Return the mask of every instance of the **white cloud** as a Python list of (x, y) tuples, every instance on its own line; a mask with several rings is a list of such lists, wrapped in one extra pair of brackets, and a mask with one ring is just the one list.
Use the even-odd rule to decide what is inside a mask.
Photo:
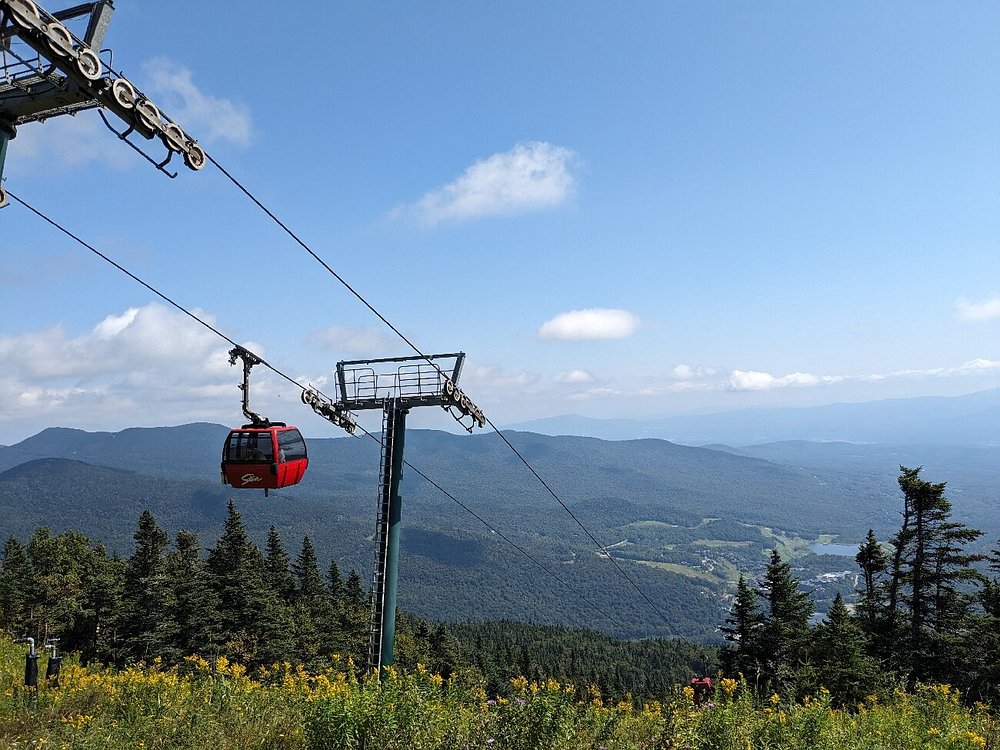
[(860, 380), (878, 381), (891, 379), (958, 376), (1000, 369), (1000, 361), (977, 358), (957, 366), (936, 368), (920, 370), (901, 370), (888, 373), (878, 373), (859, 377)]
[(192, 71), (164, 57), (156, 57), (147, 62), (142, 68), (153, 100), (169, 117), (179, 124), (188, 135), (202, 143), (214, 141), (228, 141), (241, 146), (248, 146), (253, 138), (253, 128), (248, 108), (228, 99), (210, 96), (194, 85)]
[(619, 309), (590, 308), (563, 313), (546, 322), (539, 328), (538, 335), (541, 340), (576, 340), (619, 339), (631, 337), (639, 329), (640, 321), (636, 315), (628, 311)]
[(510, 150), (476, 162), (454, 181), (425, 195), (414, 204), (398, 208), (391, 214), (396, 218), (410, 214), (431, 227), (446, 220), (462, 220), (493, 216), (516, 215), (562, 205), (572, 195), (576, 182), (570, 169), (576, 157), (569, 149), (542, 142), (520, 143)]
[[(70, 337), (62, 326), (0, 338), (0, 423), (45, 426), (79, 426), (89, 429), (108, 429), (147, 424), (173, 424), (183, 421), (240, 419), (239, 369), (228, 366), (229, 344), (182, 313), (157, 302), (105, 317), (84, 334)], [(253, 383), (253, 393), (268, 398), (278, 380), (262, 367), (259, 379)], [(198, 309), (194, 314), (213, 325), (213, 317)], [(262, 353), (259, 347), (248, 344), (253, 350)]]
[(718, 368), (701, 366), (693, 366), (686, 364), (679, 364), (673, 368), (670, 374), (674, 378), (680, 381), (689, 381), (711, 377), (715, 375), (719, 372)]
[(556, 376), (556, 382), (567, 384), (581, 384), (593, 382), (595, 379), (592, 374), (584, 370), (578, 369), (574, 369), (561, 373)]
[(120, 334), (131, 325), (134, 323), (139, 311), (138, 308), (131, 308), (122, 315), (118, 316), (111, 315), (107, 317), (94, 328), (94, 335), (101, 340), (108, 340)]
[(963, 298), (958, 299), (955, 304), (954, 311), (957, 318), (961, 320), (973, 322), (982, 322), (996, 319), (1000, 319), (1000, 297), (977, 303), (970, 302)]
[(333, 352), (341, 352), (360, 355), (379, 356), (386, 353), (390, 347), (389, 339), (383, 334), (382, 330), (372, 327), (365, 327), (353, 328), (337, 325), (333, 325), (309, 335), (309, 341), (326, 350)]
[(836, 383), (849, 379), (844, 376), (837, 376), (825, 375), (819, 376), (807, 373), (797, 372), (778, 377), (766, 372), (733, 370), (729, 376), (728, 387), (732, 390), (744, 391), (753, 390), (769, 390), (777, 388), (796, 387), (809, 387)]
[(845, 382), (880, 382), (894, 380), (929, 378), (940, 378), (971, 375), (1000, 369), (1000, 361), (978, 358), (956, 366), (924, 369), (907, 369), (888, 372), (856, 375), (818, 375), (800, 372), (794, 372), (780, 377), (767, 372), (735, 370), (730, 372), (726, 386), (729, 390), (744, 391), (759, 391), (793, 387), (816, 387)]
[(952, 369), (952, 373), (956, 374), (976, 372), (980, 371), (1000, 369), (1000, 361), (996, 360), (990, 360), (982, 358), (978, 358), (964, 363), (958, 367)]
[(542, 380), (538, 374), (522, 370), (512, 374), (505, 373), (502, 368), (496, 365), (492, 365), (471, 363), (467, 360), (463, 368), (460, 385), (462, 389), (472, 396), (476, 393), (484, 393), (495, 391), (522, 394), (528, 391), (535, 390)]
[(729, 383), (732, 390), (766, 390), (772, 388), (776, 378), (772, 375), (766, 372), (754, 371), (746, 371), (734, 370), (730, 375)]
[(580, 401), (589, 400), (593, 398), (622, 396), (627, 394), (621, 390), (615, 388), (602, 386), (589, 389), (571, 394), (566, 398), (571, 401)]

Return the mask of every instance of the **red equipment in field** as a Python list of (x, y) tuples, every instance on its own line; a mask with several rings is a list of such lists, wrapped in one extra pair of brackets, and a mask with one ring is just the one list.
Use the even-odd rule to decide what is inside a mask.
[(243, 359), (244, 374), (243, 383), (239, 386), (243, 393), (243, 412), (252, 422), (231, 430), (223, 448), (221, 467), (223, 482), (239, 489), (263, 489), (266, 497), (270, 489), (277, 489), (299, 483), (303, 477), (308, 465), (306, 444), (298, 429), (281, 422), (272, 422), (249, 410), (249, 372), (254, 365), (262, 363), (259, 357), (237, 345), (230, 353), (230, 363), (234, 365), (237, 358)]
[(706, 676), (697, 676), (691, 678), (690, 685), (693, 690), (693, 700), (696, 705), (700, 705), (711, 698), (714, 690), (711, 678)]

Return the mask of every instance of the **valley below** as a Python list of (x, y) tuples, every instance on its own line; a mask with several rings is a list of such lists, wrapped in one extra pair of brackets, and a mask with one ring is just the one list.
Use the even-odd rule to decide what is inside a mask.
[[(399, 606), (427, 619), (456, 622), (501, 619), (592, 628), (622, 638), (675, 637), (717, 643), (739, 575), (753, 579), (764, 571), (770, 550), (778, 549), (814, 600), (819, 618), (837, 594), (853, 602), (858, 571), (852, 555), (870, 527), (885, 541), (898, 525), (900, 501), (895, 479), (900, 464), (921, 462), (932, 449), (795, 442), (741, 448), (684, 446), (657, 439), (615, 441), (519, 432), (505, 433), (576, 517), (602, 543), (603, 551), (504, 446), (496, 434), (468, 436), (414, 429), (407, 436), (407, 468), (404, 472)], [(379, 453), (378, 442), (366, 438), (310, 439), (310, 469), (301, 485), (270, 493), (235, 491), (218, 483), (219, 453), (227, 429), (219, 425), (196, 424), (101, 433), (52, 428), (13, 446), (0, 447), (0, 535), (26, 539), (38, 526), (77, 531), (127, 556), (138, 516), (147, 507), (171, 536), (181, 529), (196, 531), (206, 549), (219, 536), (228, 500), (234, 498), (253, 539), (261, 545), (272, 524), (293, 549), (308, 534), (324, 566), (330, 559), (370, 580)], [(948, 451), (937, 452), (959, 518), (985, 531), (984, 548), (996, 539), (995, 449), (979, 447), (961, 453), (962, 461), (950, 460)], [(607, 559), (610, 554), (655, 606), (638, 594)]]

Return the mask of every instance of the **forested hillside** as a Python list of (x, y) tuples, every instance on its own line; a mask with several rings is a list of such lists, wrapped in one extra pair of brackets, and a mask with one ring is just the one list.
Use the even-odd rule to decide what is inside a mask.
[[(271, 527), (263, 550), (250, 541), (238, 509), (230, 503), (221, 536), (205, 550), (197, 534), (180, 530), (172, 540), (148, 510), (138, 516), (128, 557), (114, 556), (79, 532), (52, 533), (48, 528), (37, 528), (24, 543), (12, 536), (5, 542), (0, 563), (0, 632), (34, 639), (38, 645), (57, 637), (60, 649), (76, 653), (84, 660), (124, 666), (141, 661), (177, 664), (190, 655), (226, 659), (254, 669), (285, 661), (316, 671), (351, 661), (361, 676), (368, 668), (371, 606), (365, 583), (356, 570), (342, 572), (335, 560), (321, 570), (311, 538), (304, 536), (295, 553), (289, 551), (277, 529)], [(532, 626), (516, 622), (468, 623), (452, 628), (403, 613), (399, 616), (394, 664), (408, 670), (421, 663), (444, 678), (463, 670), (476, 670), (493, 692), (504, 689), (511, 678), (524, 674), (575, 684), (582, 691), (593, 685), (613, 699), (652, 699), (696, 673), (716, 666), (716, 649), (673, 640), (620, 641), (583, 629)]]
[[(665, 623), (626, 583), (570, 518), (494, 435), (463, 436), (414, 429), (407, 437), (407, 459), (489, 524), (489, 528), (414, 472), (404, 470), (400, 605), (423, 617), (446, 620), (510, 619), (588, 627), (618, 635), (719, 639), (716, 626), (725, 612), (739, 574), (762, 575), (772, 547), (790, 558), (823, 612), (838, 592), (852, 601), (856, 574), (846, 558), (811, 553), (811, 542), (836, 540), (850, 546), (859, 544), (870, 526), (885, 538), (898, 519), (892, 468), (882, 477), (803, 463), (788, 465), (722, 451), (690, 448), (656, 440), (615, 442), (510, 432), (509, 437), (668, 617)], [(250, 539), (263, 546), (272, 524), (288, 539), (310, 535), (322, 564), (335, 559), (369, 579), (379, 456), (376, 441), (342, 438), (310, 441), (311, 466), (302, 484), (263, 497), (259, 492), (238, 493), (218, 483), (218, 460), (226, 429), (215, 424), (104, 433), (51, 429), (17, 445), (0, 449), (0, 519), (0, 534), (26, 539), (38, 526), (79, 531), (124, 555), (131, 549), (132, 521), (147, 507), (171, 535), (184, 528), (211, 539), (220, 533), (228, 499), (237, 496)], [(959, 511), (967, 518), (969, 506), (979, 509), (969, 523), (995, 534), (983, 520), (992, 503), (974, 486), (963, 493), (962, 484), (948, 488), (963, 500)], [(555, 571), (599, 607), (590, 607), (544, 569)], [(500, 537), (500, 533), (530, 553), (544, 570)]]

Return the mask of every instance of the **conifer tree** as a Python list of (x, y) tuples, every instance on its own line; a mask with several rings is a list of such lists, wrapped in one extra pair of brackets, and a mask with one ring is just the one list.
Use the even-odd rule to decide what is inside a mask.
[(38, 641), (48, 634), (60, 636), (71, 627), (78, 608), (79, 582), (73, 574), (73, 566), (66, 551), (64, 542), (46, 526), (35, 529), (25, 549), (33, 574), (29, 628), (29, 635)]
[(337, 564), (337, 560), (330, 560), (330, 566), (327, 570), (326, 575), (326, 582), (330, 589), (330, 595), (334, 601), (338, 602), (344, 597), (344, 580), (340, 574), (340, 568)]
[(428, 623), (421, 618), (413, 629), (413, 641), (414, 647), (413, 662), (429, 665), (431, 661), (431, 632)]
[(350, 608), (363, 610), (367, 610), (367, 598), (361, 577), (357, 570), (352, 568), (345, 584), (345, 602)]
[(341, 628), (345, 637), (347, 651), (353, 656), (359, 665), (365, 664), (368, 656), (370, 611), (360, 574), (352, 568), (345, 583), (344, 592), (344, 605)]
[(773, 690), (784, 691), (795, 685), (797, 672), (807, 664), (807, 641), (809, 633), (809, 619), (814, 610), (808, 594), (799, 591), (799, 581), (792, 576), (790, 565), (782, 560), (777, 550), (772, 550), (771, 557), (759, 589), (768, 606), (768, 610), (762, 630), (761, 649), (764, 675)]
[[(458, 645), (443, 623), (438, 623), (430, 635), (429, 642), (429, 653), (430, 661), (429, 666), (432, 672), (441, 676), (446, 679), (450, 678), (458, 663)], [(571, 667), (570, 674), (574, 673)]]
[(314, 546), (308, 536), (304, 536), (301, 550), (291, 567), (295, 582), (296, 598), (311, 603), (320, 599), (325, 599), (328, 593), (322, 575), (320, 571)]
[(24, 548), (16, 537), (10, 536), (4, 544), (2, 563), (0, 567), (0, 629), (17, 636), (26, 635), (29, 627), (30, 609), (34, 584), (34, 575), (30, 561)]
[(46, 527), (39, 527), (32, 535), (27, 545), (19, 549), (24, 557), (13, 551), (10, 567), (19, 571), (13, 578), (22, 580), (16, 587), (16, 595), (23, 598), (23, 615), (19, 635), (28, 635), (40, 642), (46, 637), (55, 636), (61, 639), (60, 645), (67, 650), (79, 651), (84, 658), (107, 657), (113, 654), (109, 646), (115, 633), (111, 620), (117, 614), (122, 582), (123, 567), (119, 561), (108, 557), (102, 545), (93, 546), (88, 538), (79, 532), (69, 531), (55, 535)]
[(945, 483), (932, 483), (920, 478), (921, 468), (912, 469), (901, 465), (898, 482), (904, 495), (904, 524), (892, 540), (893, 554), (889, 617), (895, 619), (898, 627), (889, 631), (902, 635), (901, 627), (905, 625), (906, 643), (898, 662), (907, 673), (910, 686), (921, 680), (936, 679), (950, 682), (961, 675), (960, 641), (962, 633), (968, 630), (975, 591), (965, 590), (981, 582), (981, 575), (971, 566), (982, 556), (963, 552), (965, 545), (981, 536), (982, 532), (950, 520), (952, 504), (944, 497)]
[(77, 651), (83, 660), (99, 659), (111, 660), (115, 657), (116, 633), (114, 626), (122, 606), (126, 565), (119, 556), (109, 556), (101, 544), (89, 548), (84, 537), (81, 541), (80, 553), (83, 564), (80, 569), (80, 580), (83, 593), (82, 607), (71, 628), (65, 632), (67, 640), (60, 643), (65, 649)]
[(725, 640), (733, 644), (722, 651), (721, 658), (724, 672), (731, 676), (743, 675), (751, 684), (758, 685), (763, 671), (761, 639), (763, 635), (764, 617), (761, 611), (757, 594), (741, 573), (739, 578), (732, 608), (726, 622), (720, 629), (725, 635)]
[(219, 611), (226, 650), (234, 657), (251, 664), (268, 664), (279, 660), (294, 659), (291, 622), (287, 608), (267, 583), (263, 556), (258, 548), (249, 541), (241, 518), (234, 503), (230, 500), (223, 534), (208, 555), (208, 567), (219, 602)]
[(172, 660), (194, 653), (210, 656), (218, 655), (222, 642), (219, 618), (219, 600), (213, 589), (205, 561), (201, 558), (197, 533), (182, 530), (177, 533), (174, 551), (167, 554), (165, 566), (172, 590), (170, 618), (177, 624), (176, 634), (163, 657)]
[(265, 565), (267, 581), (272, 589), (286, 605), (291, 605), (295, 596), (295, 582), (290, 571), (290, 559), (279, 533), (273, 524), (268, 533), (265, 552)]
[(860, 547), (855, 559), (862, 572), (863, 588), (859, 590), (860, 598), (858, 609), (861, 621), (871, 634), (877, 630), (878, 621), (884, 616), (884, 578), (888, 565), (888, 560), (873, 530), (869, 528), (866, 540)]
[(994, 576), (1000, 572), (1000, 540), (989, 557), (989, 569), (993, 572), (994, 577), (984, 579), (979, 596), (979, 602), (983, 613), (976, 618), (968, 638), (975, 647), (969, 650), (969, 657), (967, 668), (969, 678), (964, 691), (965, 695), (972, 700), (988, 701), (996, 705), (1000, 700), (1000, 581)]
[(345, 594), (344, 583), (338, 566), (336, 560), (331, 559), (327, 575), (327, 581), (329, 593), (331, 598), (338, 610), (342, 607), (343, 601)]
[(335, 651), (338, 640), (335, 636), (340, 627), (336, 615), (336, 611), (319, 567), (314, 547), (309, 537), (304, 536), (301, 551), (292, 565), (292, 570), (295, 582), (295, 593), (296, 617), (303, 651), (302, 658), (307, 661), (327, 656)]
[(882, 681), (881, 669), (877, 661), (868, 654), (868, 638), (852, 617), (838, 592), (824, 622), (818, 624), (812, 639), (812, 678), (816, 683), (815, 687), (826, 687), (831, 693), (835, 704), (842, 706), (853, 706), (876, 691)]
[(176, 623), (169, 618), (171, 592), (164, 565), (164, 554), (170, 538), (157, 524), (148, 508), (141, 514), (133, 538), (135, 542), (134, 550), (126, 565), (122, 606), (118, 629), (124, 655), (128, 658), (149, 660), (162, 654), (168, 643), (177, 638)]

